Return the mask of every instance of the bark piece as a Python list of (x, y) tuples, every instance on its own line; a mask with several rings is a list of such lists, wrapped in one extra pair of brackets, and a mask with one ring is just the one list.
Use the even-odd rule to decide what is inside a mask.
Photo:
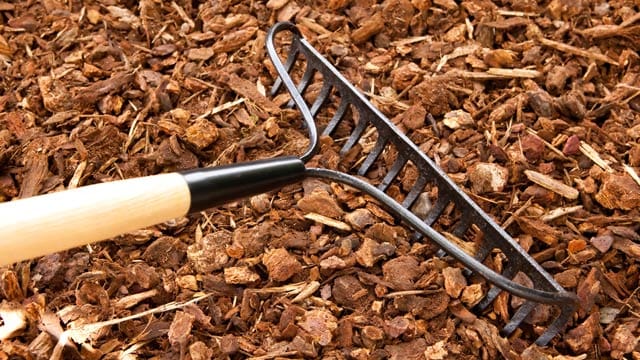
[(191, 335), (192, 326), (195, 319), (193, 315), (183, 311), (177, 311), (171, 324), (168, 334), (169, 342), (174, 346), (178, 346), (181, 348), (185, 347)]
[(453, 298), (458, 298), (463, 290), (467, 286), (467, 282), (465, 277), (464, 277), (460, 268), (446, 267), (448, 268), (443, 269), (444, 282), (445, 290), (448, 295)]
[(476, 163), (468, 170), (469, 181), (471, 182), (471, 186), (474, 192), (478, 194), (483, 194), (489, 192), (499, 192), (503, 191), (507, 183), (509, 173), (508, 169), (497, 164), (491, 163)]
[(355, 30), (350, 34), (354, 44), (358, 45), (363, 43), (373, 36), (381, 32), (384, 28), (384, 20), (382, 15), (380, 12), (376, 12), (373, 16), (363, 21), (361, 25)]
[(402, 124), (408, 128), (413, 130), (421, 128), (424, 126), (427, 113), (426, 109), (422, 105), (418, 104), (414, 104), (402, 114), (401, 118)]
[(410, 313), (421, 318), (421, 319), (428, 320), (440, 315), (446, 311), (450, 302), (450, 297), (443, 291), (435, 292), (437, 293), (421, 296), (410, 295), (399, 297), (394, 299), (394, 306), (400, 311)]
[(212, 359), (213, 354), (213, 350), (207, 346), (203, 341), (197, 341), (189, 346), (189, 354), (192, 360), (208, 360)]
[(481, 300), (484, 295), (481, 284), (471, 284), (463, 289), (461, 294), (460, 299), (464, 304), (470, 307), (474, 306)]
[(463, 110), (454, 110), (449, 112), (444, 115), (443, 124), (449, 128), (454, 130), (463, 127), (469, 127), (474, 126), (475, 122), (472, 117), (469, 113)]
[(187, 256), (192, 263), (197, 272), (206, 273), (222, 269), (229, 261), (229, 257), (224, 248), (231, 243), (231, 233), (227, 231), (222, 230), (211, 234), (206, 235), (187, 248)]
[(256, 282), (260, 280), (260, 276), (255, 272), (246, 266), (238, 266), (234, 267), (228, 267), (224, 268), (224, 278), (226, 283), (231, 284), (251, 284)]
[(582, 323), (575, 328), (568, 331), (565, 340), (571, 349), (576, 353), (582, 353), (586, 352), (590, 349), (595, 338), (601, 331), (599, 325), (598, 318), (599, 320), (599, 314), (595, 313), (591, 315)]
[(232, 355), (238, 352), (240, 349), (239, 343), (237, 337), (231, 334), (228, 334), (220, 338), (220, 349), (224, 354), (228, 355)]
[(271, 279), (277, 281), (285, 281), (301, 271), (302, 267), (298, 260), (284, 248), (280, 248), (272, 250), (268, 250), (264, 255), (262, 259), (263, 264), (267, 267), (267, 270)]
[(244, 46), (254, 37), (257, 32), (258, 28), (256, 27), (247, 27), (238, 30), (226, 33), (223, 38), (215, 42), (211, 48), (214, 53), (219, 53), (232, 52), (237, 50)]
[(305, 196), (297, 202), (297, 205), (302, 211), (310, 213), (316, 213), (335, 219), (340, 218), (344, 212), (333, 197), (329, 193), (322, 189), (315, 189), (309, 194), (305, 194)]
[(322, 309), (318, 309), (316, 310), (311, 310), (304, 313), (301, 320), (298, 325), (310, 335), (316, 343), (322, 346), (328, 345), (331, 341), (333, 337), (333, 332), (338, 328), (338, 322), (336, 317), (329, 311)]
[(197, 148), (201, 150), (207, 147), (216, 141), (219, 136), (218, 128), (214, 124), (210, 122), (205, 119), (198, 119), (194, 124), (190, 126), (186, 129), (185, 134), (186, 140), (192, 144)]
[(191, 60), (198, 61), (205, 61), (209, 59), (215, 55), (215, 54), (214, 50), (210, 47), (204, 47), (202, 48), (197, 48), (189, 49), (186, 53), (187, 58)]
[(332, 295), (336, 303), (342, 306), (358, 308), (368, 302), (369, 298), (367, 289), (363, 285), (354, 275), (345, 275), (339, 277), (334, 280), (331, 290)]
[(0, 304), (0, 317), (2, 320), (2, 325), (0, 325), (0, 341), (4, 342), (4, 341), (19, 335), (27, 326), (27, 315), (24, 308), (16, 303), (7, 302), (3, 300)]
[(547, 244), (553, 246), (557, 244), (560, 235), (558, 231), (554, 228), (547, 224), (539, 220), (535, 219), (528, 218), (517, 216), (516, 220), (522, 231)]
[(427, 348), (427, 342), (422, 338), (418, 338), (408, 342), (406, 342), (395, 345), (386, 345), (385, 349), (390, 355), (389, 360), (415, 360), (424, 359), (424, 353)]
[(594, 267), (589, 273), (586, 278), (579, 282), (576, 292), (580, 304), (579, 313), (584, 315), (590, 312), (596, 301), (596, 297), (600, 291), (601, 287), (600, 281), (597, 278), (597, 272)]
[(406, 317), (397, 316), (390, 320), (385, 320), (384, 326), (385, 334), (391, 338), (397, 338), (409, 330), (411, 323)]
[(5, 270), (0, 276), (0, 295), (5, 299), (10, 301), (21, 302), (24, 298), (24, 294), (22, 289), (19, 283), (18, 278), (15, 272), (11, 270)]
[(350, 224), (353, 228), (357, 230), (361, 230), (370, 225), (375, 223), (376, 219), (370, 211), (366, 209), (357, 209), (350, 213), (347, 213), (344, 218), (346, 222)]
[(390, 283), (395, 290), (409, 290), (414, 288), (414, 282), (419, 278), (422, 273), (417, 260), (411, 256), (401, 256), (385, 263), (382, 268), (383, 268), (384, 280)]
[(428, 78), (409, 90), (409, 97), (415, 103), (419, 103), (423, 105), (427, 113), (430, 113), (434, 116), (439, 116), (451, 111), (451, 107), (457, 107), (458, 104), (456, 96), (448, 90), (446, 84), (447, 80), (439, 77)]
[(635, 350), (640, 339), (632, 333), (638, 328), (638, 320), (632, 321), (621, 324), (614, 330), (611, 346), (612, 349), (611, 354), (612, 358), (616, 359), (620, 359), (624, 358), (624, 355), (630, 353)]
[(155, 266), (159, 266), (164, 265), (172, 268), (176, 268), (180, 266), (186, 254), (186, 246), (178, 239), (172, 237), (164, 236), (159, 238), (149, 245), (142, 255), (142, 258), (148, 263)]
[(640, 187), (630, 176), (614, 174), (606, 174), (603, 180), (603, 183), (599, 191), (595, 196), (596, 201), (606, 208), (609, 209), (614, 209), (631, 210), (640, 207)]
[(534, 163), (540, 160), (544, 154), (545, 146), (544, 142), (537, 136), (526, 134), (521, 140), (521, 145), (522, 151), (524, 155), (528, 161)]

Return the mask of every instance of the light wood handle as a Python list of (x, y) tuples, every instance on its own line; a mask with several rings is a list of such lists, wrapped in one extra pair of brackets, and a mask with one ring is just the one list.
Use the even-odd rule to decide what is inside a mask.
[(186, 215), (189, 210), (191, 194), (185, 178), (179, 173), (165, 174), (92, 185), (75, 189), (0, 204), (0, 266), (111, 238), (117, 235)]

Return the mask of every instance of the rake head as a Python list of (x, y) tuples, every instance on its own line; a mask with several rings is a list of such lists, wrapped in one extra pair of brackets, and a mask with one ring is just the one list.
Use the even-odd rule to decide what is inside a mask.
[[(291, 97), (290, 105), (296, 107), (301, 113), (309, 132), (310, 146), (302, 157), (306, 162), (317, 153), (319, 148), (317, 122), (322, 125), (322, 136), (331, 136), (335, 143), (343, 143), (339, 154), (343, 157), (357, 150), (363, 155), (363, 160), (350, 167), (346, 172), (316, 168), (307, 170), (307, 175), (344, 183), (356, 188), (374, 197), (404, 223), (416, 231), (412, 239), (419, 241), (426, 238), (434, 242), (447, 254), (455, 258), (471, 272), (481, 275), (490, 285), (483, 298), (474, 308), (481, 313), (491, 305), (503, 290), (522, 299), (513, 314), (501, 331), (506, 337), (520, 326), (538, 306), (553, 306), (556, 316), (546, 323), (546, 328), (536, 340), (536, 344), (545, 345), (563, 329), (577, 308), (577, 297), (565, 290), (504, 230), (498, 225), (428, 157), (378, 110), (304, 38), (292, 23), (278, 23), (270, 29), (267, 39), (267, 50), (279, 76), (272, 89), (273, 96), (285, 87)], [(285, 31), (291, 34), (286, 60), (282, 62), (275, 47), (275, 36)], [(499, 272), (486, 265), (488, 257), (500, 252), (506, 260)], [(377, 186), (361, 179), (373, 171), (384, 174)], [(409, 171), (417, 175), (409, 187), (402, 179)], [(427, 211), (413, 211), (419, 201), (424, 209), (425, 200)], [(409, 189), (402, 193), (402, 201), (396, 201), (398, 189)], [(366, 139), (370, 140), (366, 149), (360, 145)], [(516, 276), (530, 281), (513, 281)], [(394, 187), (394, 197), (388, 193)]]

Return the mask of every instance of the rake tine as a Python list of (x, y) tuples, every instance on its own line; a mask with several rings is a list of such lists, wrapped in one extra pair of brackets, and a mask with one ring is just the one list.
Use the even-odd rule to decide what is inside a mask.
[[(304, 93), (310, 84), (313, 77), (316, 71), (315, 69), (308, 65), (299, 84), (297, 89), (299, 94), (304, 94)], [(291, 108), (294, 106), (294, 102), (292, 98), (287, 104), (287, 107)]]
[(343, 99), (340, 103), (335, 113), (332, 118), (327, 125), (322, 133), (323, 136), (327, 136), (331, 134), (337, 127), (337, 126), (343, 118), (348, 108), (349, 102)]
[(430, 226), (435, 222), (445, 209), (450, 202), (448, 198), (447, 200), (444, 196), (440, 196), (426, 218), (424, 220), (425, 223)]
[(391, 183), (396, 177), (405, 164), (407, 160), (402, 156), (398, 156), (391, 168), (382, 181), (378, 187), (381, 191), (385, 191)]
[(562, 306), (561, 307), (561, 313), (547, 328), (543, 333), (535, 342), (538, 346), (544, 346), (560, 332), (564, 329), (566, 325), (571, 318), (575, 310), (576, 306), (567, 304)]
[(383, 151), (385, 146), (387, 143), (387, 139), (380, 134), (373, 148), (361, 165), (357, 172), (358, 176), (364, 176), (371, 166)]
[(325, 81), (321, 90), (313, 104), (310, 110), (311, 115), (315, 117), (318, 112), (328, 97), (330, 93), (332, 86), (328, 81)]
[(427, 183), (427, 178), (423, 176), (419, 176), (413, 186), (411, 190), (407, 195), (404, 200), (402, 204), (403, 208), (410, 208), (420, 195), (422, 191)]
[(526, 318), (535, 308), (537, 304), (531, 301), (527, 301), (520, 306), (516, 312), (512, 317), (509, 322), (505, 325), (501, 332), (505, 336), (510, 336), (513, 332)]
[[(289, 54), (284, 65), (287, 73), (290, 72), (299, 54), (297, 47), (294, 47), (292, 42), (292, 49)], [(278, 77), (275, 81), (271, 89), (271, 97), (275, 96), (278, 92), (283, 83), (282, 78)], [(296, 41), (298, 40), (293, 40)]]
[(368, 124), (365, 120), (361, 119), (361, 120), (357, 125), (351, 134), (346, 143), (345, 143), (340, 151), (340, 154), (343, 155), (345, 154), (355, 145), (362, 135)]
[[(502, 289), (492, 285), (484, 299), (474, 307), (480, 311), (484, 311), (496, 298), (502, 291)], [(505, 278), (511, 278), (516, 274), (516, 269), (512, 267), (508, 267), (502, 274)]]

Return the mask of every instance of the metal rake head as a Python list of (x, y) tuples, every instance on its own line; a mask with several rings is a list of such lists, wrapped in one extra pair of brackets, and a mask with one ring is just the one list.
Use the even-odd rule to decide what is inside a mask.
[[(366, 136), (374, 144), (361, 151), (366, 155), (362, 161), (351, 167), (353, 174), (320, 168), (307, 169), (307, 175), (348, 184), (374, 197), (402, 221), (416, 231), (415, 241), (425, 237), (436, 243), (442, 250), (462, 263), (467, 269), (484, 277), (491, 285), (481, 301), (475, 306), (475, 310), (482, 311), (492, 304), (503, 290), (524, 299), (502, 330), (506, 337), (520, 326), (539, 304), (550, 305), (557, 309), (557, 316), (546, 324), (546, 328), (536, 340), (537, 345), (545, 345), (563, 329), (576, 309), (577, 299), (574, 294), (566, 291), (525, 251), (451, 180), (445, 173), (379, 111), (310, 44), (293, 24), (285, 22), (272, 26), (267, 37), (267, 50), (279, 76), (272, 89), (273, 96), (284, 86), (291, 96), (291, 102), (301, 113), (309, 132), (310, 146), (301, 159), (308, 161), (318, 152), (319, 146), (316, 118), (321, 114), (328, 119), (321, 134), (331, 136), (347, 128), (350, 133), (335, 140), (335, 143), (344, 142), (339, 154), (345, 156)], [(389, 195), (390, 188), (394, 188), (394, 197), (402, 187), (398, 178), (411, 169), (417, 174), (408, 190), (402, 193), (403, 199), (399, 202)], [(291, 34), (287, 58), (282, 63), (275, 46), (276, 34), (287, 31)], [(493, 253), (503, 253), (506, 261), (500, 273), (485, 265), (484, 261)], [(411, 210), (423, 193), (433, 198), (428, 212), (418, 215)], [(377, 187), (360, 179), (373, 171), (385, 173)], [(512, 280), (519, 272), (529, 278), (532, 286), (524, 286)], [(452, 214), (458, 214), (456, 222), (445, 228), (441, 223), (443, 218), (450, 218)], [(338, 101), (337, 107), (326, 106), (329, 99)], [(474, 238), (474, 242), (465, 242), (471, 246), (461, 246), (465, 238)], [(294, 74), (301, 74), (298, 81), (294, 81)]]

